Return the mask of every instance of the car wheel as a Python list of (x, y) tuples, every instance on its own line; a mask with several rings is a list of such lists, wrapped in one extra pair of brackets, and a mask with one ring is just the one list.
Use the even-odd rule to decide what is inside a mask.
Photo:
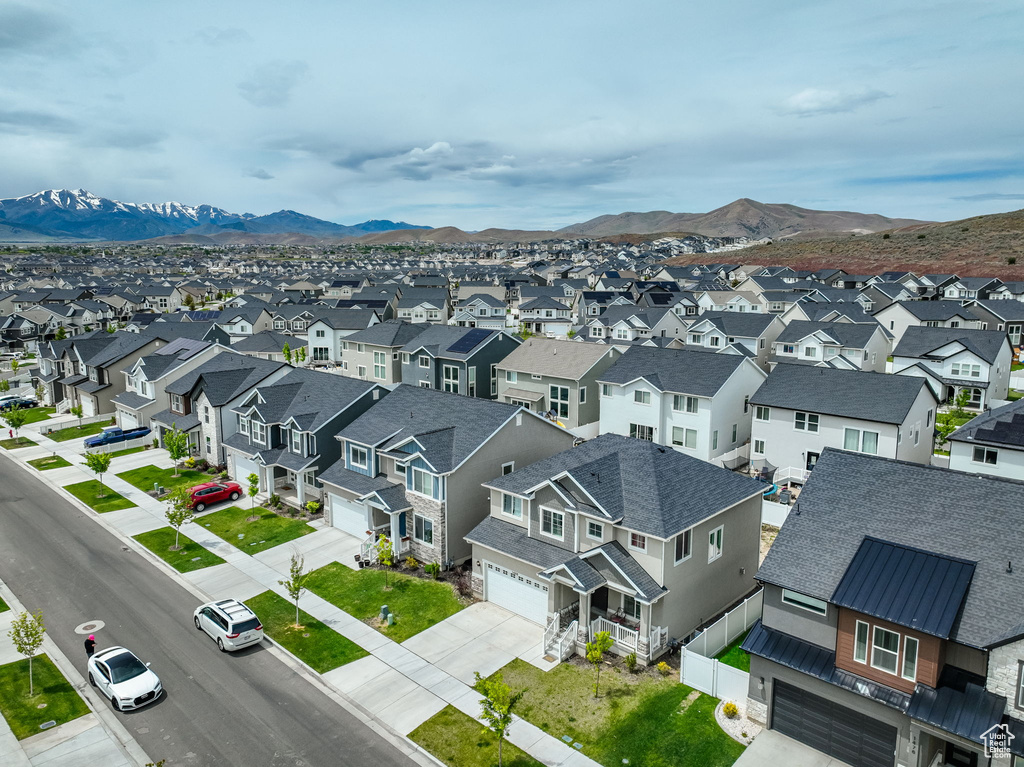
[(111, 696), (111, 700), (113, 708), (117, 711), (121, 711), (121, 707), (119, 702), (116, 696)]
[(194, 624), (196, 629), (198, 630), (202, 630), (201, 628), (200, 621), (198, 616), (194, 616)]
[(217, 640), (217, 644), (218, 648), (221, 652), (227, 652), (221, 639), (219, 637)]
[(236, 501), (240, 497), (238, 492), (232, 492), (230, 496), (230, 500), (232, 501)]
[(198, 512), (202, 512), (206, 509), (206, 505), (203, 503), (197, 503), (195, 507), (195, 511)]
[(97, 687), (97, 685), (93, 676), (91, 670), (88, 674), (88, 680), (91, 686), (93, 687)]

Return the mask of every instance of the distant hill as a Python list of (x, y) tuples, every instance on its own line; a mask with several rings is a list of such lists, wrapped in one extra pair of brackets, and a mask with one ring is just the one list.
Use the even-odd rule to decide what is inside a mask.
[(126, 203), (96, 196), (84, 190), (49, 190), (17, 198), (0, 199), (0, 240), (22, 242), (48, 241), (53, 239), (113, 241), (134, 241), (187, 234), (202, 237), (225, 235), (217, 240), (223, 242), (246, 241), (250, 238), (235, 235), (271, 235), (290, 234), (307, 235), (317, 238), (343, 238), (396, 229), (430, 229), (401, 222), (375, 220), (349, 226), (329, 222), (289, 210), (258, 216), (251, 214), (235, 214), (209, 205), (189, 206), (175, 202), (161, 203)]
[(908, 219), (894, 219), (879, 215), (840, 211), (818, 211), (785, 204), (767, 204), (743, 198), (708, 213), (698, 214), (657, 211), (645, 213), (626, 213), (602, 216), (563, 228), (559, 232), (566, 235), (598, 237), (626, 234), (650, 234), (662, 232), (686, 232), (715, 237), (749, 237), (753, 239), (789, 237), (808, 232), (824, 233), (845, 232), (866, 233), (927, 222)]
[(440, 227), (429, 231), (417, 230), (398, 230), (366, 235), (355, 239), (358, 243), (382, 245), (409, 242), (424, 242), (449, 244), (472, 243), (484, 243), (531, 242), (554, 239), (563, 239), (565, 235), (550, 231), (534, 231), (499, 229), (492, 228), (477, 232), (466, 232), (455, 227)]

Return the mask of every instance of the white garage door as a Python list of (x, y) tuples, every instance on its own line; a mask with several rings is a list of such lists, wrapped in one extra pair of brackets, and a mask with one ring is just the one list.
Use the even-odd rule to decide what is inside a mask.
[(259, 474), (258, 466), (254, 461), (250, 460), (243, 456), (232, 453), (233, 459), (233, 469), (230, 474), (234, 480), (243, 486), (243, 488), (248, 487), (248, 478), (250, 474)]
[(485, 562), (484, 583), (485, 599), (541, 625), (546, 624), (548, 600), (548, 586), (524, 577), (515, 572)]
[(128, 430), (138, 428), (138, 421), (135, 413), (124, 411), (118, 411), (120, 424), (123, 430)]
[(350, 501), (333, 494), (329, 494), (329, 499), (331, 511), (331, 518), (333, 526), (361, 539), (366, 538), (367, 525), (365, 508), (363, 504)]
[(96, 402), (94, 398), (90, 396), (83, 396), (81, 398), (81, 405), (83, 409), (83, 417), (88, 417), (96, 415)]

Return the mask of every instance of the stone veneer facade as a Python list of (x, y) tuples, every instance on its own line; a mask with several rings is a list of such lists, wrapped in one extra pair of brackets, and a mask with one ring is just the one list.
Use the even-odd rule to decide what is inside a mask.
[(1007, 698), (1006, 714), (1017, 719), (1024, 720), (1024, 711), (1016, 707), (1017, 697), (1020, 693), (1019, 687), (1021, 672), (1021, 664), (1024, 659), (1024, 640), (1020, 640), (990, 650), (988, 654), (988, 668), (986, 684), (986, 689), (990, 692)]
[[(438, 562), (443, 567), (447, 558), (447, 552), (445, 546), (445, 512), (446, 504), (409, 491), (405, 494), (412, 507), (412, 512), (407, 514), (407, 521), (406, 533), (409, 537), (410, 548), (408, 554), (425, 563)], [(428, 545), (415, 540), (414, 536), (415, 514), (433, 521), (433, 545)]]

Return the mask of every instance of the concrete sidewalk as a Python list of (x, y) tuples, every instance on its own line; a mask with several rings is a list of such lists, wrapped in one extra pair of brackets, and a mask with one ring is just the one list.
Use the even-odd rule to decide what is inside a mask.
[[(319, 676), (331, 690), (392, 731), (405, 736), (449, 704), (478, 719), (480, 695), (471, 688), (474, 671), (489, 675), (517, 657), (546, 670), (554, 667), (541, 656), (543, 628), (491, 603), (477, 603), (400, 644), (316, 595), (308, 593), (302, 597), (302, 609), (367, 651), (369, 656)], [(224, 559), (226, 563), (181, 575), (132, 539), (132, 535), (167, 526), (164, 504), (117, 477), (115, 473), (150, 464), (169, 469), (172, 465), (164, 450), (149, 450), (115, 459), (103, 483), (136, 504), (134, 508), (97, 515), (63, 490), (63, 486), (96, 477), (81, 464), (81, 443), (55, 442), (27, 426), (21, 431), (40, 444), (9, 453), (20, 462), (56, 453), (77, 466), (40, 473), (75, 504), (173, 577), (208, 600), (229, 597), (245, 600), (268, 589), (288, 599), (278, 581), (287, 577), (292, 550), (305, 554), (309, 570), (337, 560), (352, 568), (359, 540), (321, 522), (310, 523), (317, 531), (252, 557), (204, 529), (201, 515), (181, 532)], [(596, 763), (565, 743), (517, 717), (509, 732), (509, 741), (550, 767), (596, 767)]]

